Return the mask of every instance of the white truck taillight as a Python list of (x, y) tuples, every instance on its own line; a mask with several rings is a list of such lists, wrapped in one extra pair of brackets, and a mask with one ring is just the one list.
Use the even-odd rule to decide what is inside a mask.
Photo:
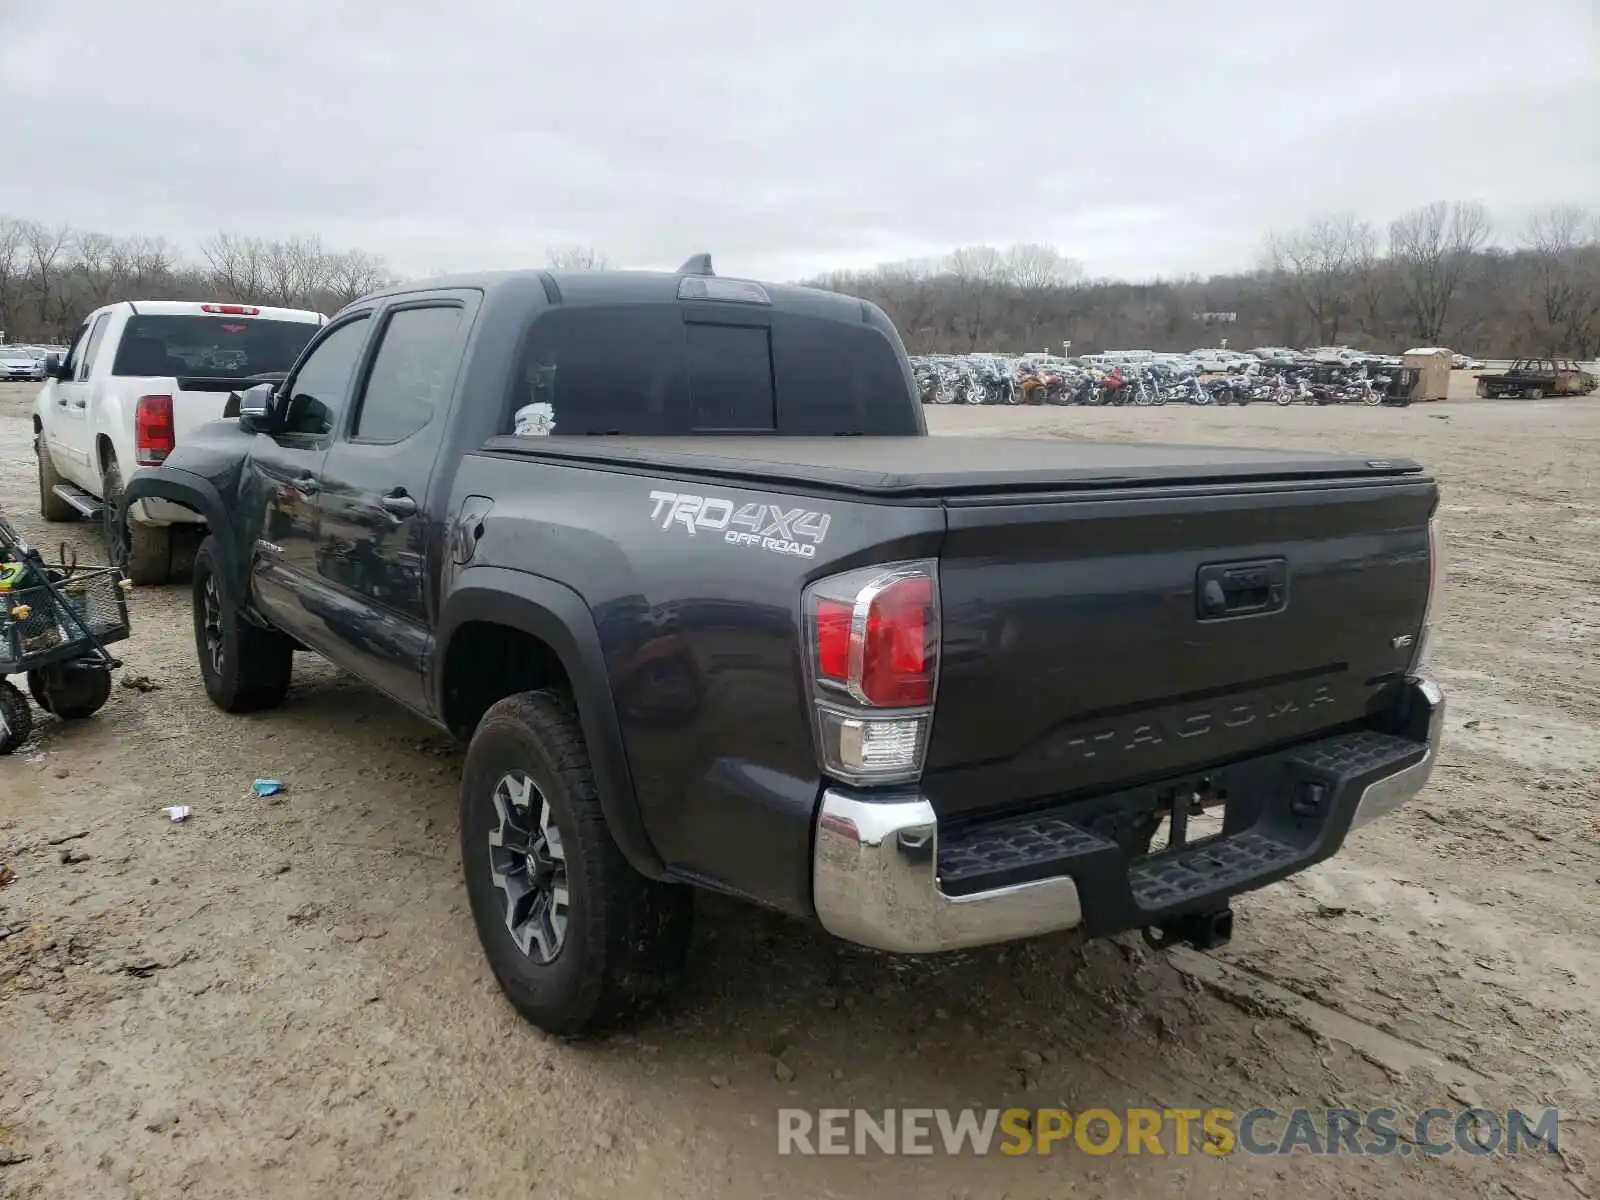
[(169, 395), (145, 395), (137, 399), (134, 415), (136, 464), (142, 466), (161, 465), (175, 447), (175, 429), (173, 413), (173, 398)]
[(1428, 550), (1429, 568), (1428, 589), (1423, 618), (1410, 667), (1410, 674), (1418, 674), (1424, 668), (1429, 648), (1432, 621), (1445, 573), (1442, 537), (1439, 530), (1438, 517), (1430, 517), (1428, 528)]
[(808, 682), (811, 687), (819, 758), (825, 773), (846, 783), (883, 784), (913, 781), (921, 775), (935, 699), (940, 636), (936, 564), (930, 560), (863, 568), (818, 581), (807, 587), (802, 600)]

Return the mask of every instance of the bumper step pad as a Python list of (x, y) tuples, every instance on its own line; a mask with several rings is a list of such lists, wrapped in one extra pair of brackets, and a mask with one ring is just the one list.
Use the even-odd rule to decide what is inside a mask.
[(1260, 833), (1250, 831), (1193, 847), (1137, 860), (1129, 866), (1128, 879), (1135, 901), (1143, 909), (1159, 910), (1201, 896), (1235, 887), (1295, 861), (1302, 851)]
[[(1341, 842), (1360, 793), (1371, 783), (1415, 763), (1427, 750), (1423, 742), (1363, 729), (1267, 755), (1206, 775), (1227, 781), (1228, 815), (1223, 836), (1145, 856), (1131, 856), (1114, 840), (1097, 831), (1107, 812), (1120, 806), (1130, 812), (1149, 812), (1159, 795), (1182, 791), (1191, 781), (1171, 780), (1030, 813), (985, 821), (939, 832), (937, 865), (939, 888), (948, 896), (959, 897), (1056, 876), (1075, 878), (1090, 924), (1129, 928), (1154, 914), (1190, 910), (1280, 878), (1329, 854)], [(1096, 920), (1096, 897), (1105, 909)]]

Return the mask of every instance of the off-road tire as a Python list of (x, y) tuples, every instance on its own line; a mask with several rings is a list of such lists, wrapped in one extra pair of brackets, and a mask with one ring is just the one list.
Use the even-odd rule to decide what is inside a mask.
[(79, 515), (76, 509), (53, 491), (54, 487), (64, 482), (53, 464), (46, 443), (42, 430), (35, 434), (35, 441), (40, 499), (40, 511), (44, 520), (51, 522), (64, 522), (76, 519)]
[[(195, 558), (192, 574), (193, 617), (197, 655), (206, 692), (216, 707), (231, 713), (244, 713), (277, 707), (284, 698), (292, 676), (293, 644), (284, 634), (249, 623), (239, 611), (239, 599), (218, 563), (214, 538), (208, 535), (201, 543)], [(220, 652), (215, 659), (208, 635), (207, 588), (214, 588)]]
[[(562, 691), (542, 690), (511, 695), (493, 705), (479, 723), (467, 751), (460, 792), (460, 823), (463, 870), (477, 932), (492, 971), (509, 1001), (525, 1019), (554, 1036), (572, 1039), (603, 1034), (640, 1015), (674, 988), (683, 970), (691, 936), (693, 901), (689, 888), (650, 880), (633, 869), (612, 839), (601, 808), (583, 732), (572, 702)], [(543, 795), (560, 833), (569, 899), (565, 937), (554, 957), (542, 964), (521, 950), (507, 928), (504, 897), (493, 881), (488, 834), (499, 825), (494, 802), (495, 789), (512, 771), (526, 775)]]
[(110, 671), (83, 666), (68, 662), (29, 671), (27, 678), (30, 693), (40, 708), (63, 720), (77, 720), (87, 718), (100, 710), (109, 700), (112, 688)]
[(117, 514), (123, 490), (123, 482), (119, 466), (114, 458), (108, 460), (102, 475), (102, 540), (110, 565), (121, 567), (135, 585), (160, 585), (169, 581), (171, 564), (171, 539), (168, 527), (149, 525), (133, 519), (118, 521)]
[(20, 690), (8, 681), (0, 680), (0, 756), (10, 755), (28, 739), (33, 727), (32, 712), (27, 699)]

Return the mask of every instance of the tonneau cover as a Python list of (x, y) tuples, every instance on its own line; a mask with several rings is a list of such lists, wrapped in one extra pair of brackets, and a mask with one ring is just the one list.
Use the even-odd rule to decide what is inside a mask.
[(826, 437), (704, 435), (666, 438), (604, 436), (535, 438), (506, 436), (489, 439), (482, 450), (584, 465), (705, 475), (763, 483), (790, 482), (814, 489), (890, 497), (936, 497), (1005, 492), (1125, 488), (1151, 484), (1192, 485), (1417, 475), (1422, 467), (1410, 459), (1298, 451), (1031, 438), (966, 436)]

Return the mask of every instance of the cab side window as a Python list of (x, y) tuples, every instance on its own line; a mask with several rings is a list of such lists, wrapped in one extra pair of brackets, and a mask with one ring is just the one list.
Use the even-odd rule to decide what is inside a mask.
[(110, 317), (110, 313), (103, 313), (95, 321), (89, 332), (77, 365), (74, 378), (79, 381), (86, 380), (91, 372)]
[(77, 367), (82, 355), (83, 348), (90, 324), (86, 320), (76, 333), (73, 340), (61, 361), (61, 366), (67, 369), (67, 377), (73, 379), (77, 379)]
[(333, 328), (311, 351), (286, 389), (288, 400), (278, 432), (283, 435), (324, 436), (331, 434), (339, 415), (344, 408), (370, 323), (366, 314)]

